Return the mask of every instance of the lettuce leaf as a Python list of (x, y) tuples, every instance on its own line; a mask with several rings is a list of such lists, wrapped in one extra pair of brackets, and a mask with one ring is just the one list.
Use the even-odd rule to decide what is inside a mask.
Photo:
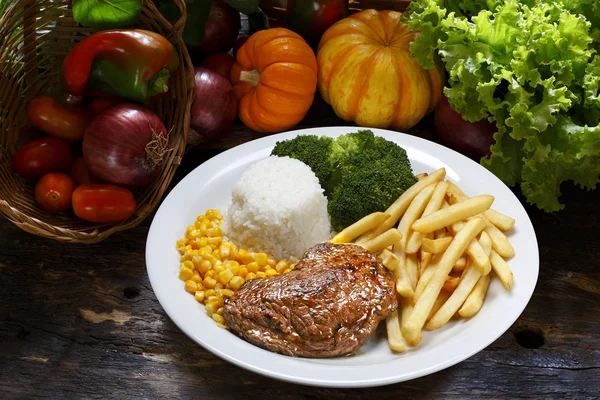
[(598, 0), (581, 0), (575, 3), (564, 0), (545, 1), (527, 0), (414, 0), (403, 18), (411, 28), (421, 31), (411, 46), (412, 54), (424, 68), (431, 67), (437, 52), (448, 71), (448, 86), (444, 90), (452, 107), (466, 119), (473, 122), (486, 117), (498, 126), (491, 155), (481, 160), (482, 164), (511, 187), (519, 183), (527, 201), (546, 211), (556, 211), (563, 207), (559, 201), (561, 183), (570, 179), (586, 189), (594, 189), (600, 180), (600, 57), (597, 53), (598, 44), (595, 40), (600, 28), (600, 6)]

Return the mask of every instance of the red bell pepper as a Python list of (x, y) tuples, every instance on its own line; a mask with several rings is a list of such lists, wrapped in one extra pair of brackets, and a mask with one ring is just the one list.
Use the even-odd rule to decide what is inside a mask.
[(173, 45), (161, 35), (150, 31), (132, 29), (130, 30), (110, 30), (94, 33), (73, 47), (63, 64), (63, 87), (71, 102), (80, 102), (83, 95), (115, 95), (127, 100), (135, 101), (147, 105), (151, 97), (167, 92), (170, 74), (177, 69), (179, 62), (178, 55)]

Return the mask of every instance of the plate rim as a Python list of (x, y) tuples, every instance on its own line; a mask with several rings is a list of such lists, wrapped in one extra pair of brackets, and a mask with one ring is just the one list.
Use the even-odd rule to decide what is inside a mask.
[[(147, 274), (154, 293), (161, 307), (171, 320), (183, 333), (205, 349), (217, 356), (237, 366), (270, 378), (292, 383), (316, 387), (337, 388), (362, 388), (382, 386), (407, 381), (429, 375), (457, 364), (469, 358), (487, 348), (508, 330), (521, 315), (531, 300), (539, 279), (539, 246), (536, 233), (530, 218), (522, 203), (502, 181), (478, 163), (450, 148), (421, 137), (400, 132), (376, 128), (349, 126), (327, 126), (323, 127), (304, 128), (292, 130), (255, 139), (219, 153), (200, 164), (182, 178), (164, 198), (154, 215), (147, 235), (145, 256)], [(429, 146), (437, 147), (442, 152), (449, 152), (483, 169), (509, 191), (521, 208), (527, 220), (518, 223), (530, 225), (531, 229), (532, 239), (535, 244), (535, 251), (533, 255), (535, 260), (535, 277), (533, 284), (521, 303), (518, 311), (508, 327), (500, 329), (486, 340), (487, 344), (473, 349), (462, 354), (444, 360), (431, 367), (412, 372), (399, 376), (392, 375), (361, 380), (347, 381), (341, 381), (312, 378), (298, 377), (284, 372), (271, 370), (253, 364), (247, 363), (207, 343), (184, 326), (180, 319), (166, 303), (162, 292), (156, 288), (157, 278), (149, 262), (152, 250), (151, 242), (156, 231), (155, 222), (171, 196), (175, 194), (177, 188), (186, 184), (186, 180), (196, 171), (201, 168), (205, 168), (219, 159), (236, 152), (240, 152), (249, 147), (261, 147), (264, 143), (274, 142), (304, 134), (314, 134), (323, 135), (322, 131), (326, 130), (336, 136), (340, 134), (354, 132), (361, 129), (370, 130), (376, 135), (380, 132), (399, 136), (417, 143), (424, 141)], [(289, 357), (270, 352), (270, 354), (288, 358), (291, 362), (302, 360), (302, 358)], [(332, 368), (338, 368), (338, 365), (331, 365)]]

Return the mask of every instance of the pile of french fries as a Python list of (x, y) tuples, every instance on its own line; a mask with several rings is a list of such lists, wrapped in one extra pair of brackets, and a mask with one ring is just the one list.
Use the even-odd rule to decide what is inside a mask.
[(453, 317), (471, 318), (482, 308), (492, 276), (497, 276), (507, 291), (513, 285), (513, 274), (506, 260), (514, 256), (514, 250), (504, 233), (514, 226), (515, 220), (490, 208), (494, 200), (494, 196), (484, 195), (469, 198), (453, 183), (445, 179), (446, 171), (442, 168), (430, 174), (417, 174), (418, 182), (406, 191), (384, 212), (377, 212), (366, 216), (337, 234), (330, 242), (335, 243), (354, 243), (377, 255), (384, 266), (393, 272), (399, 297), (399, 309), (385, 320), (389, 346), (393, 351), (402, 353), (407, 350), (406, 345), (417, 346), (422, 339), (422, 330), (434, 330), (442, 327)]

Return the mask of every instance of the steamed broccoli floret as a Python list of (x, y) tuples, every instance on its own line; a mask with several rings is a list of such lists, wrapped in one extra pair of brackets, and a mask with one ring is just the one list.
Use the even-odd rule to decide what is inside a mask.
[(326, 137), (320, 137), (312, 135), (301, 135), (289, 140), (277, 142), (271, 154), (273, 156), (278, 156), (282, 157), (287, 156), (298, 160), (308, 165), (316, 175), (322, 188), (327, 188), (329, 179), (332, 171), (332, 165), (329, 160), (333, 139)]
[(328, 210), (334, 230), (339, 231), (367, 215), (373, 212), (386, 210), (393, 201), (417, 181), (413, 173), (405, 150), (394, 143), (374, 135), (369, 129), (340, 136), (334, 140), (328, 137), (305, 135), (277, 143), (271, 155), (278, 156), (288, 156), (303, 162), (311, 168), (317, 177), (328, 198)]
[[(371, 137), (365, 141), (366, 145), (359, 152), (347, 153), (343, 161), (336, 170), (335, 175), (339, 181), (335, 186), (331, 193), (328, 204), (328, 210), (334, 230), (339, 231), (372, 212), (383, 211), (399, 196), (417, 181), (413, 173), (405, 150), (394, 143), (379, 137), (375, 137), (368, 131)], [(365, 139), (369, 134), (363, 134), (360, 138)]]

